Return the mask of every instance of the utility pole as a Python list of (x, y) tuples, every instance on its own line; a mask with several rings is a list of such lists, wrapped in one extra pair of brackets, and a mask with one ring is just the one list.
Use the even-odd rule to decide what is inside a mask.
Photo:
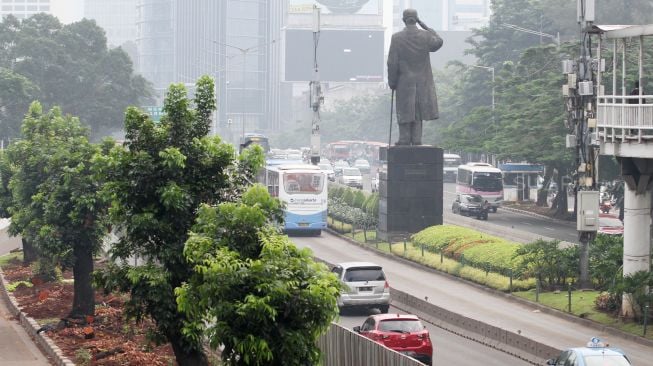
[(317, 55), (320, 33), (320, 8), (314, 5), (313, 10), (313, 34), (314, 48), (313, 71), (313, 80), (309, 83), (310, 93), (310, 106), (313, 111), (312, 125), (310, 142), (311, 148), (311, 152), (310, 159), (312, 164), (317, 165), (320, 160), (320, 106), (324, 103), (324, 98), (321, 87), (319, 73), (319, 69), (317, 59)]
[(563, 60), (563, 72), (567, 74), (568, 82), (562, 88), (566, 103), (567, 118), (566, 125), (572, 133), (566, 136), (566, 148), (575, 148), (576, 162), (575, 190), (577, 223), (580, 245), (580, 288), (590, 288), (589, 265), (589, 243), (594, 240), (599, 224), (598, 159), (599, 154), (596, 133), (596, 97), (597, 93), (595, 73), (599, 73), (603, 64), (600, 60), (593, 60), (591, 55), (589, 31), (595, 18), (595, 0), (577, 0), (578, 18), (580, 29), (580, 57), (576, 60)]

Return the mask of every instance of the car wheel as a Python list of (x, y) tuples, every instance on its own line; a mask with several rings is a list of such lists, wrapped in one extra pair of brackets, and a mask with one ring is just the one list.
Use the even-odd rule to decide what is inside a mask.
[(498, 208), (496, 207), (492, 207), (492, 212), (495, 213), (496, 213)]
[(387, 314), (389, 310), (389, 305), (383, 305), (379, 307), (380, 312), (384, 314)]

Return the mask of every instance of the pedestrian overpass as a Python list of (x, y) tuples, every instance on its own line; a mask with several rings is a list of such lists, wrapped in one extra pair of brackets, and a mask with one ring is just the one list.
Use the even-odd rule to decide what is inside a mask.
[[(596, 143), (600, 146), (600, 154), (616, 156), (625, 182), (624, 197), (624, 247), (623, 270), (624, 276), (640, 271), (651, 271), (651, 252), (653, 169), (653, 95), (646, 95), (646, 89), (652, 87), (644, 82), (644, 67), (653, 67), (653, 62), (644, 52), (646, 39), (650, 42), (653, 35), (653, 25), (639, 25), (635, 26), (593, 26), (593, 33), (599, 36), (597, 58), (601, 60), (601, 49), (610, 49), (613, 56), (610, 64), (605, 68), (610, 74), (598, 72), (597, 87)], [(632, 318), (634, 309), (625, 296), (621, 314)], [(634, 81), (638, 81), (639, 89), (636, 94), (632, 92)], [(604, 75), (609, 77), (605, 80), (601, 79)]]

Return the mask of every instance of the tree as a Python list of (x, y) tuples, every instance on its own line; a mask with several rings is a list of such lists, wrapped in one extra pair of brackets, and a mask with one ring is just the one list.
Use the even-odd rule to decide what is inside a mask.
[[(28, 109), (30, 103), (38, 92), (38, 88), (26, 78), (7, 69), (0, 67), (0, 139), (11, 136), (16, 137), (20, 135), (20, 125), (24, 114)], [(8, 140), (3, 143), (8, 143)]]
[(271, 226), (274, 222), (282, 219), (279, 200), (270, 197), (265, 187), (257, 185), (248, 190), (239, 202), (222, 203), (215, 207), (203, 206), (198, 215), (197, 222), (184, 250), (184, 254), (192, 267), (193, 274), (189, 281), (177, 291), (179, 309), (188, 315), (189, 320), (184, 331), (199, 339), (205, 333), (212, 348), (222, 347), (222, 358), (228, 365), (296, 365), (317, 364), (321, 356), (316, 342), (318, 336), (325, 331), (338, 312), (336, 300), (341, 287), (336, 277), (332, 275), (324, 265), (315, 263), (309, 250), (299, 250), (286, 237), (277, 233)]
[[(216, 137), (207, 137), (211, 122), (210, 117), (215, 108), (214, 83), (206, 76), (198, 79), (194, 101), (188, 100), (186, 90), (182, 84), (174, 84), (169, 87), (164, 104), (164, 115), (159, 123), (155, 124), (148, 115), (135, 108), (128, 108), (125, 119), (126, 139), (124, 147), (116, 147), (102, 164), (102, 171), (107, 177), (106, 193), (112, 202), (110, 212), (115, 231), (121, 236), (110, 251), (116, 262), (95, 278), (105, 291), (118, 290), (130, 293), (131, 297), (126, 306), (128, 315), (139, 320), (148, 315), (157, 323), (156, 339), (170, 341), (179, 365), (206, 365), (207, 361), (200, 338), (190, 336), (181, 330), (189, 319), (185, 314), (178, 312), (173, 290), (189, 281), (193, 274), (193, 268), (183, 254), (184, 246), (201, 203), (215, 205), (236, 200), (253, 178), (257, 168), (263, 164), (262, 150), (258, 148), (240, 155), (237, 161), (233, 161), (234, 149)], [(143, 265), (133, 266), (128, 264), (128, 258), (140, 258)]]
[(8, 187), (12, 195), (8, 210), (12, 219), (10, 231), (13, 235), (19, 234), (38, 247), (41, 259), (65, 267), (72, 266), (74, 277), (74, 296), (70, 317), (81, 317), (94, 314), (94, 290), (92, 286), (93, 256), (100, 248), (102, 239), (106, 233), (105, 218), (106, 204), (98, 194), (101, 184), (92, 169), (93, 159), (100, 151), (99, 147), (89, 143), (86, 129), (80, 125), (79, 120), (68, 115), (64, 118), (59, 108), (53, 108), (48, 114), (43, 114), (41, 105), (36, 101), (31, 106), (22, 126), (22, 139), (10, 145), (6, 152), (6, 158), (3, 162), (3, 172), (9, 167), (13, 168)]
[[(106, 134), (119, 133), (122, 138), (121, 126), (123, 112), (128, 105), (138, 105), (150, 96), (151, 89), (143, 78), (134, 74), (132, 64), (127, 55), (120, 48), (108, 50), (104, 31), (96, 25), (94, 21), (86, 19), (63, 26), (55, 17), (45, 14), (38, 14), (19, 22), (12, 16), (5, 17), (0, 24), (0, 66), (10, 70), (14, 73), (23, 77), (34, 86), (24, 91), (25, 96), (14, 96), (27, 106), (34, 99), (38, 99), (47, 108), (57, 105), (63, 110), (76, 116), (91, 129), (91, 138), (98, 139)], [(17, 137), (17, 131), (2, 129), (0, 138)], [(0, 77), (0, 90), (9, 89), (13, 79), (6, 80)]]

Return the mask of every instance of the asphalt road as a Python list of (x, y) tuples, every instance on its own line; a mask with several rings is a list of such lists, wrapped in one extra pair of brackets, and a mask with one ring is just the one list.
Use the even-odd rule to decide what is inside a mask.
[[(508, 365), (514, 366), (531, 365), (529, 363), (507, 354), (443, 330), (429, 323), (423, 322), (429, 331), (431, 340), (434, 346), (433, 365), (451, 365), (466, 366), (489, 365), (503, 366)], [(343, 326), (350, 329), (356, 326), (362, 325), (367, 316), (379, 312), (375, 309), (370, 311), (360, 310), (352, 310), (340, 316), (338, 323)], [(405, 313), (391, 306), (390, 313)]]
[[(290, 239), (298, 246), (310, 248), (316, 257), (331, 263), (351, 261), (370, 261), (382, 266), (392, 287), (420, 298), (428, 297), (428, 302), (470, 318), (476, 319), (497, 327), (519, 333), (523, 336), (559, 349), (583, 345), (592, 337), (597, 336), (622, 349), (631, 357), (634, 365), (645, 365), (650, 363), (653, 352), (649, 347), (561, 318), (541, 312), (530, 306), (510, 301), (506, 297), (496, 295), (479, 287), (469, 285), (459, 280), (423, 269), (418, 266), (405, 264), (364, 249), (334, 235), (323, 232), (322, 237), (294, 237)], [(484, 362), (470, 363), (475, 365), (488, 363), (489, 349), (477, 352), (484, 357)], [(450, 364), (460, 364), (458, 360)], [(363, 323), (358, 318), (356, 323)], [(512, 361), (504, 364), (513, 365)]]
[[(529, 232), (554, 239), (577, 243), (578, 239), (575, 222), (567, 222), (514, 213), (501, 208), (495, 213), (490, 212), (488, 222), (498, 225), (522, 231)], [(443, 205), (444, 216), (451, 218), (458, 216), (451, 212), (451, 207), (456, 195), (455, 192), (455, 183), (444, 183)]]

